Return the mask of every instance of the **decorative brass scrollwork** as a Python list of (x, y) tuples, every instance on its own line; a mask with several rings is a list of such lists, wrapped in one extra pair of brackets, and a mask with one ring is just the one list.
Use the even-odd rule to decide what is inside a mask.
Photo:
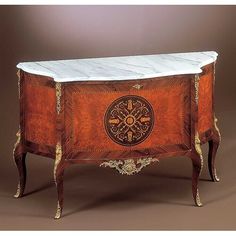
[(140, 90), (143, 86), (144, 85), (136, 84), (133, 86), (132, 87), (138, 90)]
[(199, 94), (199, 82), (200, 78), (198, 74), (196, 75), (195, 76), (195, 82), (194, 80), (195, 84), (195, 99), (197, 104), (198, 104)]
[[(16, 134), (17, 140), (15, 144), (14, 143), (13, 156), (14, 158), (14, 154), (17, 147), (21, 140), (21, 132), (20, 127), (18, 131)], [(14, 197), (17, 198), (20, 196), (21, 188), (20, 182), (19, 181), (17, 188), (16, 195), (15, 193)]]
[(62, 156), (62, 148), (60, 143), (58, 142), (56, 146), (55, 157), (54, 173), (54, 179), (56, 183), (56, 171), (59, 164), (61, 160)]
[(60, 206), (59, 201), (57, 204), (57, 208), (56, 213), (54, 218), (57, 219), (59, 219), (61, 216), (62, 210)]
[(17, 140), (15, 144), (14, 143), (13, 155), (15, 152), (15, 150), (17, 146), (20, 142), (21, 138), (21, 132), (20, 127), (18, 131), (16, 134)]
[(201, 144), (200, 146), (201, 142), (200, 141), (198, 131), (195, 136), (195, 148), (200, 157), (201, 162), (201, 166), (200, 175), (203, 167), (203, 157), (201, 148)]
[(61, 109), (61, 100), (60, 102), (61, 94), (61, 83), (58, 83), (57, 81), (56, 86), (56, 97), (57, 105), (56, 103), (57, 114), (59, 114)]
[(21, 84), (20, 86), (21, 81), (20, 74), (20, 70), (18, 70), (16, 74), (18, 78), (18, 95), (20, 99), (20, 88)]
[(17, 188), (16, 194), (14, 196), (15, 198), (19, 198), (21, 190), (21, 186), (19, 181)]
[(119, 160), (112, 160), (106, 161), (100, 164), (100, 166), (114, 168), (121, 174), (132, 175), (141, 171), (143, 167), (144, 167), (152, 163), (153, 162), (160, 161), (156, 158), (151, 158), (143, 158), (137, 159), (136, 164), (134, 160), (135, 159)]
[[(199, 154), (201, 163), (199, 176), (201, 174), (203, 167), (203, 157), (201, 148), (200, 144), (201, 146), (201, 142), (200, 141), (198, 131), (195, 136), (195, 149), (198, 154)], [(197, 188), (196, 199), (195, 198), (197, 206), (202, 206), (202, 205), (199, 194), (199, 190)]]
[(199, 191), (197, 188), (196, 198), (196, 202), (197, 206), (200, 206), (198, 207), (202, 206), (202, 204), (200, 198)]
[(214, 116), (214, 125), (215, 129), (217, 132), (219, 136), (221, 142), (221, 135), (218, 127), (217, 124), (218, 119), (217, 119), (215, 115)]

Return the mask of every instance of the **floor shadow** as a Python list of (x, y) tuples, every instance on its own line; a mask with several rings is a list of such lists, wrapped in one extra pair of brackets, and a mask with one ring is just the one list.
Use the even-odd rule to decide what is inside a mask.
[[(114, 204), (116, 203), (120, 203), (125, 200), (116, 196), (119, 195), (116, 193), (112, 193), (114, 194), (107, 195), (98, 199), (82, 206), (78, 207), (75, 209), (69, 212), (63, 214), (63, 216), (67, 216), (72, 215), (79, 212), (84, 211), (91, 210), (91, 209), (100, 207), (105, 206), (109, 207)], [(126, 203), (125, 206), (131, 209), (137, 207), (137, 205), (141, 206), (143, 204), (141, 203), (150, 204), (155, 202), (153, 200), (147, 201), (149, 200), (144, 201), (142, 200), (136, 201), (138, 200), (130, 199), (130, 202), (127, 198), (125, 199)], [(177, 202), (178, 201), (172, 201), (164, 200), (166, 201), (160, 200), (155, 201), (156, 204), (166, 203), (174, 205), (187, 206), (195, 206), (190, 202), (189, 204)], [(114, 207), (114, 209), (116, 209), (117, 210), (119, 208)], [(121, 193), (118, 194), (121, 195)], [(135, 201), (135, 205), (134, 203)]]
[(48, 183), (47, 183), (36, 189), (29, 191), (24, 194), (24, 196), (27, 196), (35, 193), (40, 192), (47, 189), (52, 187), (55, 186), (54, 183), (50, 183), (52, 182)]
[[(220, 195), (222, 196), (214, 197), (215, 198), (207, 201), (205, 201), (205, 204), (212, 204), (217, 202), (222, 201), (227, 198), (231, 197), (235, 195), (235, 200), (236, 198), (236, 187), (234, 187), (234, 189), (229, 192), (225, 194)], [(236, 199), (235, 202), (236, 204)]]
[[(148, 173), (144, 175), (147, 177), (151, 177), (160, 178), (170, 179), (183, 180), (187, 180), (191, 181), (192, 179), (192, 177), (182, 176), (176, 175), (164, 174), (156, 173), (158, 174)], [(210, 179), (205, 178), (201, 178), (200, 176), (199, 181), (212, 182), (215, 182), (213, 181), (212, 181), (210, 177), (208, 178)]]
[[(88, 197), (90, 190), (88, 188), (88, 193), (84, 196), (80, 197), (80, 202), (87, 202), (83, 205), (78, 207), (71, 211), (63, 214), (64, 216), (68, 216), (83, 211), (91, 210), (92, 208), (96, 208), (104, 206), (108, 209), (117, 210), (125, 208), (125, 209), (129, 208), (130, 209), (138, 207), (142, 207), (143, 204), (160, 204), (164, 203), (183, 206), (194, 206), (193, 200), (191, 197), (189, 200), (189, 204), (177, 199), (182, 199), (182, 195), (190, 194), (188, 193), (191, 192), (191, 186), (188, 188), (185, 187), (185, 184), (181, 184), (181, 191), (179, 191), (179, 186), (173, 183), (169, 183), (169, 186), (165, 192), (160, 195), (160, 189), (164, 189), (166, 184), (169, 181), (162, 182), (164, 183), (158, 182), (159, 183), (152, 182), (152, 184), (145, 184), (146, 178), (144, 180), (142, 177), (142, 182), (139, 186), (136, 181), (133, 181), (130, 186), (127, 186), (119, 190), (116, 190), (115, 187), (109, 191), (101, 194), (100, 190), (95, 190), (94, 195), (98, 197), (88, 202)], [(110, 187), (105, 185), (108, 183), (104, 183), (103, 188), (108, 188)], [(85, 201), (82, 200), (84, 197)]]

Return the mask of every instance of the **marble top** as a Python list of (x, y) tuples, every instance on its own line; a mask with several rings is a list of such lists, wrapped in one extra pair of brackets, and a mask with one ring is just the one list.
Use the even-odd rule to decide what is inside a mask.
[(61, 60), (49, 61), (27, 62), (19, 63), (16, 67), (26, 72), (38, 75), (52, 77), (57, 82), (84, 81), (104, 81), (125, 80), (142, 79), (174, 75), (187, 74), (195, 74), (203, 72), (200, 68), (215, 61), (218, 54), (213, 51), (207, 51), (203, 52), (197, 52), (179, 53), (165, 54), (145, 55), (131, 56), (113, 57), (97, 58), (83, 59)]

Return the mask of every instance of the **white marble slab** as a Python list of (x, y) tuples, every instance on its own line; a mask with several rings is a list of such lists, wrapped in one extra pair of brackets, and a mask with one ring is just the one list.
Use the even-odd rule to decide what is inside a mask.
[(103, 81), (126, 80), (141, 79), (165, 76), (184, 74), (194, 74), (203, 72), (200, 68), (215, 61), (218, 54), (213, 51), (208, 51), (204, 52), (199, 52), (179, 53), (167, 54), (145, 55), (134, 56), (114, 57), (83, 59), (49, 61), (27, 62), (19, 63), (16, 67), (26, 72), (38, 75), (48, 76), (53, 78), (57, 82), (82, 81)]

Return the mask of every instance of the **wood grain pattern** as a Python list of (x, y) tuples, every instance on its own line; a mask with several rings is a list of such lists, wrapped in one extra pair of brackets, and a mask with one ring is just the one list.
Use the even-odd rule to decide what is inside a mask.
[(199, 133), (200, 135), (208, 130), (212, 129), (213, 123), (213, 76), (214, 78), (213, 72), (214, 68), (213, 70), (214, 65), (210, 64), (205, 67), (200, 77), (199, 88), (199, 118), (198, 127)]
[(56, 101), (55, 90), (52, 83), (47, 83), (49, 84), (42, 83), (40, 78), (35, 78), (28, 74), (24, 77), (27, 82), (24, 86), (24, 91), (25, 97), (24, 106), (25, 126), (25, 130), (26, 140), (34, 143), (46, 145), (51, 146), (55, 146), (56, 144), (55, 134), (56, 128), (56, 122), (55, 105)]
[[(91, 158), (101, 158), (108, 159), (124, 158), (130, 155), (128, 152), (137, 150), (140, 151), (149, 149), (153, 149), (152, 152), (159, 149), (168, 151), (168, 147), (176, 147), (177, 152), (181, 146), (185, 149), (191, 146), (189, 141), (190, 133), (190, 80), (186, 77), (180, 77), (177, 79), (173, 77), (165, 80), (157, 80), (153, 79), (152, 82), (141, 82), (142, 89), (138, 91), (132, 87), (137, 82), (119, 82), (124, 85), (116, 87), (116, 84), (108, 85), (91, 85), (69, 84), (66, 90), (66, 99), (67, 103), (66, 110), (66, 125), (68, 133), (67, 135), (70, 139), (70, 148), (74, 153), (70, 155), (69, 159), (76, 158), (83, 158), (87, 155), (86, 159)], [(104, 125), (104, 116), (110, 104), (116, 99), (125, 95), (125, 94), (136, 95), (140, 96), (149, 101), (154, 110), (155, 116), (154, 127), (149, 137), (143, 142), (133, 147), (125, 147), (114, 142), (106, 133)]]

